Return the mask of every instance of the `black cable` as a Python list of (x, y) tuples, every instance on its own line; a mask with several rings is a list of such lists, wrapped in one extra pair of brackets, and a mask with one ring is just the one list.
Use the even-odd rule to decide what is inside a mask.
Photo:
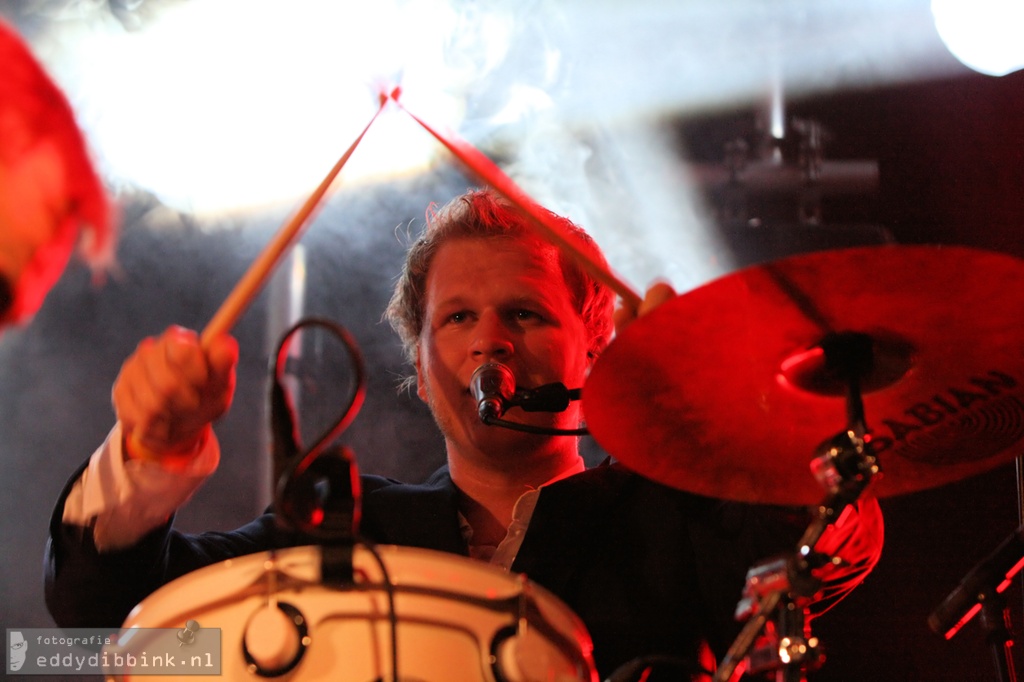
[(560, 429), (548, 427), (542, 427), (519, 423), (492, 417), (486, 417), (481, 420), (488, 425), (497, 426), (513, 430), (543, 435), (564, 435), (571, 436), (588, 435), (589, 431), (585, 426), (577, 429)]
[(281, 387), (281, 380), (286, 368), (287, 352), (294, 334), (305, 327), (316, 326), (323, 327), (335, 335), (345, 346), (350, 356), (355, 374), (354, 387), (348, 403), (334, 423), (330, 425), (308, 450), (305, 459), (311, 459), (346, 429), (358, 413), (365, 399), (366, 385), (365, 363), (360, 349), (356, 341), (345, 328), (332, 321), (321, 318), (306, 318), (298, 322), (286, 331), (278, 346), (274, 362), (274, 382)]
[(397, 630), (398, 622), (394, 598), (394, 587), (384, 561), (373, 543), (362, 540), (358, 543), (365, 548), (375, 559), (381, 571), (383, 584), (388, 602), (389, 623), (391, 635), (391, 650), (392, 682), (399, 682), (398, 669), (398, 657)]
[[(347, 480), (352, 493), (359, 485), (354, 458), (346, 448), (340, 448), (327, 452), (327, 447), (349, 426), (363, 404), (366, 388), (366, 376), (364, 360), (357, 343), (347, 330), (332, 321), (320, 318), (307, 318), (295, 324), (284, 333), (274, 357), (273, 384), (271, 396), (273, 433), (275, 441), (275, 476), (274, 505), (277, 511), (290, 526), (320, 540), (337, 540), (339, 531), (332, 519), (326, 519), (322, 507), (300, 515), (296, 509), (296, 489), (302, 484), (314, 486), (316, 480)], [(337, 418), (307, 450), (302, 448), (295, 424), (294, 409), (288, 393), (283, 386), (288, 349), (296, 332), (311, 326), (322, 327), (336, 336), (345, 346), (349, 354), (355, 376), (351, 395)]]

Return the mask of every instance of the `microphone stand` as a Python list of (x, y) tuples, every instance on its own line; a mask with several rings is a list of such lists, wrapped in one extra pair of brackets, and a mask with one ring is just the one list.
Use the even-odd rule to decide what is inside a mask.
[(986, 633), (986, 641), (990, 649), (991, 659), (997, 674), (997, 679), (1001, 682), (1015, 682), (1017, 678), (1012, 654), (1014, 642), (1009, 628), (1010, 620), (1010, 613), (1006, 598), (1002, 593), (997, 592), (983, 602), (981, 612), (980, 621), (983, 629)]
[(1012, 654), (1013, 640), (1009, 626), (1010, 612), (1004, 592), (1024, 565), (1024, 526), (1020, 526), (989, 555), (969, 571), (960, 584), (928, 617), (929, 627), (935, 632), (943, 635), (947, 640), (953, 638), (976, 614), (981, 613), (980, 619), (999, 682), (1015, 682), (1017, 678)]
[[(856, 501), (880, 469), (877, 459), (868, 452), (865, 420), (860, 385), (873, 363), (870, 337), (857, 333), (829, 334), (820, 344), (825, 353), (827, 371), (843, 381), (846, 388), (847, 429), (820, 445), (810, 468), (827, 493), (816, 509), (814, 517), (792, 553), (756, 564), (748, 571), (744, 596), (737, 606), (736, 617), (747, 622), (719, 665), (713, 678), (714, 682), (730, 682), (744, 659), (748, 659), (747, 672), (755, 673), (776, 670), (775, 682), (804, 682), (804, 671), (821, 663), (822, 653), (820, 641), (811, 635), (808, 621), (810, 600), (820, 587), (820, 581), (812, 575), (812, 570), (829, 564), (838, 565), (841, 560), (814, 552), (814, 546), (828, 527), (837, 520), (845, 508)], [(755, 648), (760, 636), (765, 644)]]

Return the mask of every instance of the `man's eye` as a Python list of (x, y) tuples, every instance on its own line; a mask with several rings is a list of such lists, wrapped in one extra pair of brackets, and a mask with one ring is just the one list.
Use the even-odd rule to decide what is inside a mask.
[(538, 319), (541, 317), (537, 313), (531, 310), (525, 309), (521, 309), (516, 312), (516, 319), (521, 321)]
[(467, 317), (467, 313), (461, 311), (452, 314), (447, 317), (448, 322), (459, 324), (466, 321)]

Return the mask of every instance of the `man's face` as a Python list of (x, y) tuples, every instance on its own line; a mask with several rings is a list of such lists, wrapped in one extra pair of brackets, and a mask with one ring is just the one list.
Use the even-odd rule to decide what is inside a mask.
[(10, 658), (9, 663), (11, 671), (19, 671), (25, 662), (27, 653), (27, 643), (21, 632), (16, 631), (10, 633)]
[[(588, 335), (562, 275), (554, 247), (531, 240), (495, 238), (464, 238), (445, 243), (434, 256), (427, 279), (424, 326), (419, 342), (417, 367), (418, 395), (428, 403), (449, 445), (466, 452), (477, 450), (497, 459), (516, 451), (518, 457), (542, 456), (546, 439), (482, 424), (477, 413), (477, 406), (467, 387), (475, 368), (489, 361), (501, 362), (514, 373), (517, 388), (531, 388), (558, 381), (570, 388), (581, 387), (589, 366)], [(513, 407), (505, 417), (510, 420), (574, 429), (579, 421), (578, 403), (573, 403), (567, 411), (559, 414), (525, 413)]]

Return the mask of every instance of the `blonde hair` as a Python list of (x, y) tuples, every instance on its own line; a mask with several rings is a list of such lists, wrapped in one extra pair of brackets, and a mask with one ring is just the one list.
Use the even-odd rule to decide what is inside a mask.
[[(419, 338), (424, 325), (426, 281), (433, 258), (441, 246), (452, 239), (469, 237), (519, 239), (538, 239), (528, 221), (514, 205), (491, 189), (470, 190), (439, 209), (428, 211), (427, 227), (409, 248), (403, 268), (384, 316), (401, 338), (407, 359), (415, 363)], [(614, 305), (614, 294), (609, 288), (589, 275), (576, 262), (559, 251), (559, 262), (566, 284), (573, 296), (576, 308), (589, 334), (588, 352), (596, 357), (610, 341), (613, 329), (612, 313)], [(548, 211), (569, 238), (577, 240), (577, 246), (603, 267), (606, 263), (604, 256), (594, 241), (584, 230), (567, 219)]]

